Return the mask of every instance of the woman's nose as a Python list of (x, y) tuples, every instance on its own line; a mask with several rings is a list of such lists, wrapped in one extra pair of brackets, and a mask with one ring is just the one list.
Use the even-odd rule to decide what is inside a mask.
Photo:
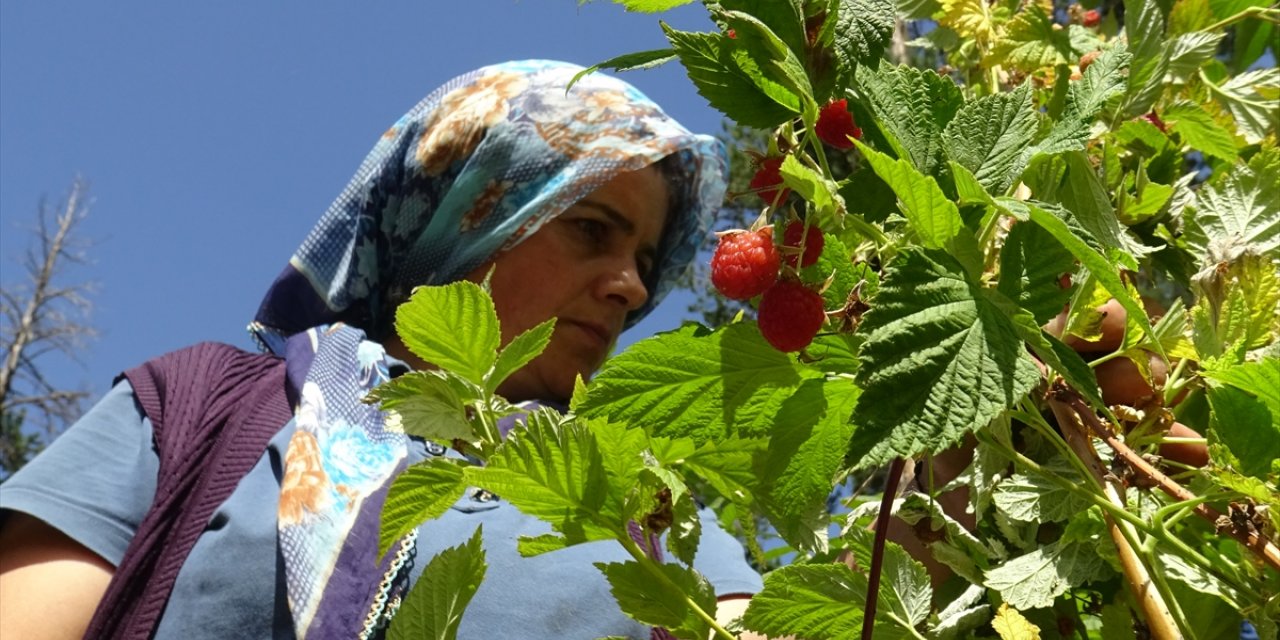
[(601, 293), (605, 298), (620, 304), (629, 311), (639, 309), (648, 301), (649, 293), (641, 276), (638, 266), (635, 261), (629, 260), (621, 263), (617, 266), (611, 268), (601, 277)]

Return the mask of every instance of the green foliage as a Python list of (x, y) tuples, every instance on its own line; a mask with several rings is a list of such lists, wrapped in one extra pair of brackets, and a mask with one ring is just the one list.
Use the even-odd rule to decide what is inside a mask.
[(479, 587), (487, 567), (482, 546), (482, 530), (478, 526), (475, 534), (465, 544), (446, 549), (435, 556), (424, 569), (422, 578), (405, 599), (388, 633), (389, 640), (404, 640), (428, 638), (435, 640), (452, 640), (456, 638), (463, 611)]
[[(712, 327), (691, 324), (633, 344), (575, 389), (570, 416), (536, 410), (503, 441), (493, 425), (514, 410), (494, 390), (547, 345), (555, 325), (543, 324), (501, 348), (494, 308), (474, 284), (425, 289), (398, 315), (407, 346), (440, 370), (404, 375), (371, 395), (408, 434), (465, 444), (470, 460), (438, 459), (409, 468), (391, 487), (384, 516), (383, 549), (450, 505), (467, 486), (484, 486), (554, 531), (518, 542), (522, 554), (548, 553), (586, 541), (613, 540), (633, 561), (599, 565), (624, 613), (683, 638), (734, 637), (716, 622), (713, 589), (692, 567), (702, 535), (699, 500), (718, 506), (724, 524), (740, 526), (762, 567), (789, 553), (791, 563), (769, 573), (740, 627), (775, 637), (853, 638), (870, 622), (876, 638), (1058, 637), (1070, 623), (1079, 637), (1125, 638), (1161, 618), (1186, 637), (1231, 637), (1244, 617), (1268, 634), (1280, 606), (1280, 571), (1247, 535), (1271, 539), (1280, 525), (1280, 361), (1280, 70), (1245, 68), (1258, 59), (1280, 13), (1253, 0), (1142, 0), (1085, 27), (1084, 5), (965, 0), (721, 0), (708, 3), (709, 33), (662, 28), (672, 48), (619, 56), (598, 66), (622, 72), (679, 60), (699, 94), (729, 118), (736, 192), (746, 192), (751, 157), (782, 156), (781, 176), (796, 197), (768, 211), (764, 225), (802, 219), (825, 232), (818, 264), (781, 272), (821, 291), (828, 321), (808, 349), (779, 354), (762, 338), (750, 307), (714, 305)], [(878, 514), (878, 501), (853, 502), (841, 537), (831, 540), (830, 492), (852, 478), (876, 490), (880, 467), (900, 457), (920, 461), (921, 477), (889, 510), (919, 543), (912, 556), (891, 542), (884, 553), (876, 616), (864, 622), (873, 543), (866, 524)], [(819, 108), (842, 98), (864, 134), (851, 151), (827, 146), (816, 134)], [(1131, 361), (1150, 394), (1105, 407), (1106, 372)], [(1128, 595), (1138, 580), (1120, 564), (1121, 548), (1154, 579), (1144, 585), (1170, 604), (1167, 615), (1145, 609)], [(1166, 433), (1174, 420), (1207, 437), (1208, 465), (1193, 467), (1167, 452), (1202, 440)], [(1091, 451), (1063, 441), (1075, 417), (1115, 437)], [(938, 28), (901, 49), (889, 46), (897, 20), (931, 19)], [(973, 454), (935, 485), (930, 460), (957, 444)], [(628, 533), (660, 534), (676, 563), (658, 564)], [(719, 228), (749, 226), (760, 203), (739, 196)], [(1135, 458), (1151, 460), (1182, 488), (1168, 498)], [(934, 590), (922, 559), (950, 569), (958, 577)], [(628, 10), (662, 11), (684, 3), (677, 0), (627, 0)], [(765, 553), (755, 535), (761, 527), (787, 545)], [(1121, 322), (1097, 310), (1114, 298), (1127, 316)], [(1196, 515), (1199, 504), (1229, 514), (1214, 522)], [(1120, 482), (1125, 499), (1103, 490)]]

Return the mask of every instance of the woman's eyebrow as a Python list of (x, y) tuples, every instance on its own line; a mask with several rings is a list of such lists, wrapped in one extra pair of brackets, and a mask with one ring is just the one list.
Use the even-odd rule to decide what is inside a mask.
[[(607, 204), (591, 200), (585, 199), (580, 201), (576, 204), (597, 210), (604, 215), (626, 235), (631, 236), (636, 235), (636, 227), (634, 223), (613, 207)], [(656, 254), (656, 248), (647, 243), (641, 249), (641, 253), (651, 258)]]

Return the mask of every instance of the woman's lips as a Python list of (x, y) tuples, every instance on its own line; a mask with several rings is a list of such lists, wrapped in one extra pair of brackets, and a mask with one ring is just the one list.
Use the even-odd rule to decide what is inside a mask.
[(590, 322), (573, 320), (564, 320), (565, 324), (572, 326), (599, 344), (603, 348), (607, 348), (612, 340), (612, 335), (603, 325)]

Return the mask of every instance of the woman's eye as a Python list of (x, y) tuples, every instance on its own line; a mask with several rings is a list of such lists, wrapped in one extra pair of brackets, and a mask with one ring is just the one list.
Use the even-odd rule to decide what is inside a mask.
[(601, 221), (590, 218), (579, 218), (574, 221), (575, 226), (585, 237), (594, 242), (603, 242), (606, 238), (608, 231), (608, 226)]

